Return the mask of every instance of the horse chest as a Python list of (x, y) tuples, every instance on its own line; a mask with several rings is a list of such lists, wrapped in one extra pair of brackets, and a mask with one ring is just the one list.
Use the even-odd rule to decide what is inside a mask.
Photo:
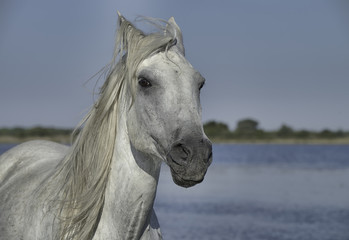
[(124, 168), (119, 168), (123, 170), (111, 173), (111, 178), (107, 186), (104, 208), (94, 239), (141, 239), (151, 239), (146, 236), (154, 235), (150, 226), (150, 222), (156, 190), (156, 181), (148, 175), (141, 172), (136, 174), (130, 172)]

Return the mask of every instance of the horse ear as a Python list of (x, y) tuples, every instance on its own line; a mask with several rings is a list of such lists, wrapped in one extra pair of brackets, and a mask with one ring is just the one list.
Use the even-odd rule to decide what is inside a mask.
[(122, 44), (122, 48), (128, 48), (130, 42), (132, 42), (132, 39), (136, 36), (144, 35), (142, 31), (137, 28), (130, 22), (124, 17), (123, 17), (119, 11), (117, 11), (118, 17), (118, 23), (119, 27), (117, 31), (117, 42), (118, 44)]
[(118, 20), (119, 26), (123, 23), (122, 22), (126, 21), (126, 20), (118, 10), (117, 12), (118, 16)]
[(177, 42), (176, 45), (176, 46), (183, 55), (185, 55), (185, 51), (184, 47), (182, 34), (181, 30), (175, 21), (174, 17), (171, 17), (168, 21), (167, 29), (171, 32), (172, 32), (175, 37)]

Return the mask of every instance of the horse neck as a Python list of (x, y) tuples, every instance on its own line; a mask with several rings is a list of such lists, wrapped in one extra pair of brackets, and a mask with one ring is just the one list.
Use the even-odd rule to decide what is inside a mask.
[[(95, 237), (98, 239), (139, 239), (142, 234), (149, 223), (150, 217), (153, 207), (160, 170), (161, 162), (157, 160), (151, 159), (132, 148), (127, 133), (126, 121), (125, 117), (121, 117), (118, 122), (118, 131), (113, 159), (111, 165), (111, 171), (106, 189), (104, 206), (100, 222), (99, 222)], [(119, 114), (119, 116), (124, 116), (127, 114)]]

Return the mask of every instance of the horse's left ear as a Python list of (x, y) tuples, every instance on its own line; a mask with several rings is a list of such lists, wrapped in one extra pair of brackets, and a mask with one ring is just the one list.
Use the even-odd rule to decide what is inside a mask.
[(168, 30), (172, 32), (174, 35), (177, 41), (176, 46), (180, 52), (184, 55), (185, 55), (185, 51), (183, 41), (182, 33), (179, 27), (175, 21), (174, 17), (171, 17), (168, 21), (168, 27), (167, 25)]

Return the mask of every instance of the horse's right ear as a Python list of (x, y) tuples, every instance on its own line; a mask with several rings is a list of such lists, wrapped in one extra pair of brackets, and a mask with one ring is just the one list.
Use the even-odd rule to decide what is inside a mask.
[(118, 21), (119, 27), (122, 23), (123, 22), (127, 20), (121, 15), (121, 14), (118, 10), (117, 12), (118, 16)]

